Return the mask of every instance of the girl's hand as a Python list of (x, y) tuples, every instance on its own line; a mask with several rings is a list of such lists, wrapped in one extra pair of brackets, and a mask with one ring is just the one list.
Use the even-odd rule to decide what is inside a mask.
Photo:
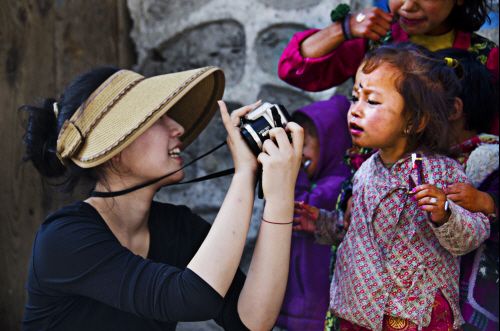
[(229, 115), (226, 104), (221, 100), (218, 101), (223, 124), (228, 134), (227, 140), (227, 144), (231, 153), (235, 169), (235, 173), (242, 171), (248, 170), (255, 174), (257, 167), (257, 160), (241, 136), (239, 126), (241, 117), (245, 116), (246, 114), (260, 105), (261, 101), (248, 105), (247, 105), (235, 110)]
[(366, 9), (358, 13), (353, 13), (350, 18), (351, 33), (353, 37), (360, 38), (364, 38), (376, 41), (385, 36), (390, 29), (393, 15), (375, 7)]
[(293, 231), (302, 231), (313, 234), (316, 230), (316, 226), (315, 224), (319, 216), (319, 208), (315, 207), (302, 202), (295, 201), (294, 208), (294, 215), (293, 222), (294, 220)]
[(347, 202), (346, 209), (343, 216), (343, 226), (345, 230), (346, 231), (347, 231), (350, 225), (351, 219), (352, 201), (352, 195), (348, 200)]
[(304, 135), (303, 128), (293, 122), (289, 122), (285, 128), (291, 133), (292, 142), (290, 142), (286, 132), (282, 127), (274, 128), (269, 131), (269, 135), (270, 139), (266, 139), (263, 144), (262, 151), (258, 156), (258, 160), (262, 165), (263, 172), (262, 175), (262, 182), (263, 192), (266, 200), (274, 199), (278, 201), (293, 203), (294, 189), (301, 162)]
[(437, 225), (441, 225), (447, 222), (450, 216), (450, 211), (445, 209), (445, 204), (447, 200), (446, 193), (445, 195), (444, 191), (431, 184), (424, 184), (416, 187), (411, 191), (413, 195), (412, 199), (416, 201), (421, 210), (429, 212), (431, 221), (437, 224)]
[(447, 186), (444, 190), (448, 198), (463, 208), (468, 210), (472, 212), (481, 212), (487, 215), (494, 213), (495, 209), (494, 202), (491, 196), (487, 193), (478, 190), (470, 184), (466, 183), (458, 183)]

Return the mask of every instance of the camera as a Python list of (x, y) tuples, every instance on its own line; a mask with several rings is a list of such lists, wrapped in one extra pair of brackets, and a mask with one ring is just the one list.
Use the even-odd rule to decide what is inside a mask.
[(280, 127), (284, 128), (291, 118), (286, 109), (283, 105), (268, 103), (266, 102), (261, 105), (247, 114), (246, 116), (241, 119), (240, 130), (242, 136), (253, 153), (257, 156), (262, 150), (262, 146), (264, 141), (269, 138), (269, 130), (276, 127)]

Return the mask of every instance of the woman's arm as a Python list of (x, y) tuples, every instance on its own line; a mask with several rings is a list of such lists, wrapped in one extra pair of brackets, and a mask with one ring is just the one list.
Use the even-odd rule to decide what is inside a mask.
[(190, 262), (187, 267), (208, 283), (217, 292), (224, 297), (229, 289), (241, 259), (249, 227), (254, 199), (255, 175), (257, 167), (256, 159), (244, 142), (237, 127), (240, 118), (259, 104), (246, 106), (232, 112), (230, 116), (224, 103), (219, 102), (223, 124), (228, 132), (228, 145), (231, 151), (235, 168), (235, 173), (228, 191), (218, 214), (206, 238)]
[(303, 129), (295, 123), (289, 123), (287, 127), (292, 133), (292, 145), (290, 145), (287, 135), (283, 129), (272, 129), (269, 135), (276, 140), (276, 144), (270, 139), (265, 141), (263, 151), (258, 158), (263, 167), (263, 189), (266, 202), (263, 217), (248, 274), (238, 302), (238, 309), (241, 320), (252, 330), (270, 330), (274, 324), (280, 310), (285, 291), (288, 275), (294, 199), (294, 187), (299, 168), (302, 155), (303, 137)]

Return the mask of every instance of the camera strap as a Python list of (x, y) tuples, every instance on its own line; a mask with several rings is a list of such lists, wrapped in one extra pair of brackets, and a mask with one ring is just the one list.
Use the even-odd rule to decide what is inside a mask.
[[(104, 192), (95, 190), (91, 192), (90, 197), (99, 197), (103, 198), (114, 197), (124, 195), (134, 191), (138, 190), (155, 183), (184, 169), (199, 160), (214, 152), (223, 146), (228, 142), (224, 141), (218, 145), (205, 153), (197, 157), (191, 161), (180, 168), (174, 171), (155, 179), (150, 180), (146, 182), (139, 184), (129, 188), (118, 191)], [(234, 168), (230, 168), (225, 170), (224, 170), (211, 174), (186, 181), (175, 183), (164, 185), (169, 186), (180, 185), (198, 182), (229, 175), (234, 173)]]

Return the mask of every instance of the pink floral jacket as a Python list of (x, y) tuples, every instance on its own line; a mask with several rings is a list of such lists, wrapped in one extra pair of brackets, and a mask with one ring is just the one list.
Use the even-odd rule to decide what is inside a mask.
[[(352, 214), (350, 227), (337, 252), (337, 260), (331, 286), (330, 307), (335, 315), (361, 326), (375, 330), (381, 330), (384, 314), (405, 318), (422, 327), (429, 324), (435, 294), (440, 290), (451, 306), (454, 316), (454, 327), (458, 328), (463, 322), (459, 306), (459, 256), (476, 249), (489, 235), (489, 221), (483, 214), (470, 212), (449, 201), (451, 209), (451, 215), (448, 222), (438, 228), (428, 220), (427, 213), (418, 208), (417, 203), (407, 194), (410, 175), (417, 184), (417, 176), (410, 157), (404, 158), (387, 170), (381, 162), (379, 154), (375, 153), (363, 164), (354, 177)], [(443, 187), (451, 183), (468, 182), (458, 162), (443, 156), (423, 156), (423, 182)]]

